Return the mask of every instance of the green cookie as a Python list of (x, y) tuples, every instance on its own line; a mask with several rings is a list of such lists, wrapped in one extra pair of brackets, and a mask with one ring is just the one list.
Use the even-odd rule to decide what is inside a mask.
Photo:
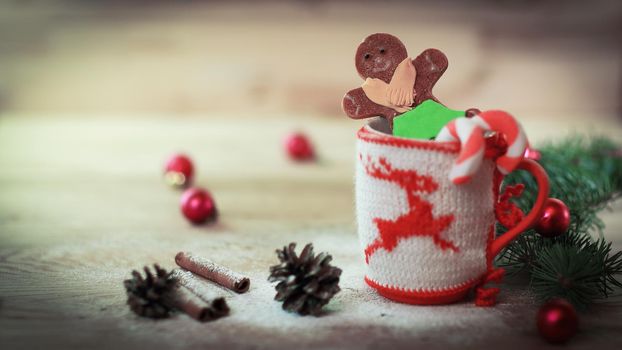
[(434, 138), (448, 122), (459, 117), (465, 116), (465, 111), (452, 110), (432, 100), (426, 100), (415, 108), (393, 119), (393, 135), (402, 137), (428, 140)]

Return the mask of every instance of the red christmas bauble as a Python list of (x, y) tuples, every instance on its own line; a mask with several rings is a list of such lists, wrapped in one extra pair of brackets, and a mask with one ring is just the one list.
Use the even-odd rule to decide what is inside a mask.
[(485, 157), (495, 159), (506, 153), (508, 145), (504, 135), (500, 133), (493, 133), (485, 138)]
[(553, 198), (548, 198), (544, 206), (543, 212), (541, 217), (536, 224), (534, 228), (541, 235), (545, 237), (555, 237), (564, 234), (568, 229), (570, 222), (570, 213), (568, 208), (563, 201)]
[(191, 222), (195, 224), (200, 224), (215, 218), (217, 214), (216, 206), (213, 198), (209, 192), (201, 188), (190, 188), (184, 192), (181, 198), (181, 210), (184, 216)]
[(194, 167), (192, 162), (189, 157), (182, 154), (176, 154), (171, 157), (166, 163), (164, 176), (165, 176), (165, 180), (170, 186), (181, 188), (190, 185), (193, 177), (194, 171)]
[(298, 161), (309, 161), (314, 159), (315, 155), (314, 148), (311, 142), (307, 136), (301, 133), (292, 133), (286, 137), (284, 142), (286, 150), (291, 159)]
[(573, 336), (577, 332), (578, 326), (578, 316), (573, 306), (565, 300), (561, 299), (554, 299), (541, 306), (537, 315), (537, 327), (540, 334), (546, 341), (553, 343), (560, 343), (565, 342)]

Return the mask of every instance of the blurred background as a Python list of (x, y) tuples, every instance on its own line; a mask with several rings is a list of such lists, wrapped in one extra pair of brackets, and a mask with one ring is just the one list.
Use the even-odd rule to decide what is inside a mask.
[(548, 0), (410, 1), (149, 1), (5, 0), (0, 3), (0, 114), (48, 117), (72, 115), (82, 118), (157, 115), (176, 118), (190, 116), (208, 117), (235, 114), (236, 118), (270, 117), (283, 118), (305, 115), (342, 118), (340, 102), (344, 92), (362, 83), (353, 66), (353, 55), (358, 44), (366, 35), (376, 32), (390, 32), (403, 39), (412, 57), (428, 47), (437, 47), (449, 56), (450, 67), (435, 89), (436, 96), (447, 105), (458, 108), (478, 107), (507, 109), (520, 116), (537, 115), (549, 118), (580, 118), (620, 120), (622, 79), (622, 2), (617, 0), (573, 1)]

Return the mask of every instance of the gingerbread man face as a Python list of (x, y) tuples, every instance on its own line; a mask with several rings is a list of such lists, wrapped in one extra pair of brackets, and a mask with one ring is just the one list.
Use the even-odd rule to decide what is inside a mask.
[(396, 37), (392, 35), (384, 33), (377, 33), (369, 36), (360, 44), (356, 52), (355, 61), (356, 68), (359, 74), (363, 79), (370, 78), (377, 78), (389, 83), (399, 63), (403, 61), (407, 56), (407, 50), (401, 41)]

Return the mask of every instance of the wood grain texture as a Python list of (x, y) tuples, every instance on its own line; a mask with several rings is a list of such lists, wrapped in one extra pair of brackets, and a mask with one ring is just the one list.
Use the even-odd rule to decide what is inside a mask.
[(619, 27), (622, 5), (618, 0), (527, 1), (511, 2), (494, 0), (458, 1), (344, 1), (254, 1), (178, 2), (155, 0), (149, 2), (52, 0), (48, 1), (2, 1), (0, 8), (0, 109), (40, 112), (121, 113), (218, 113), (234, 110), (247, 119), (254, 113), (245, 113), (251, 105), (253, 112), (340, 115), (339, 102), (344, 93), (363, 83), (354, 67), (353, 58), (359, 42), (369, 34), (380, 31), (391, 33), (401, 38), (412, 56), (430, 47), (441, 49), (449, 59), (449, 67), (435, 88), (435, 95), (443, 102), (455, 107), (503, 108), (520, 114), (550, 112), (578, 115), (592, 114), (621, 115), (619, 97), (622, 84), (622, 50)]
[[(497, 308), (476, 308), (469, 302), (437, 307), (416, 307), (392, 303), (376, 295), (362, 283), (364, 262), (355, 232), (353, 202), (354, 134), (359, 124), (350, 120), (304, 119), (265, 119), (239, 121), (233, 116), (207, 116), (203, 119), (107, 118), (85, 120), (75, 117), (22, 118), (17, 115), (0, 116), (0, 343), (3, 349), (131, 348), (176, 349), (205, 348), (376, 348), (390, 344), (395, 348), (455, 348), (474, 347), (535, 348), (545, 345), (536, 335), (533, 319), (538, 305), (520, 283), (504, 285)], [(135, 268), (155, 262), (171, 268), (177, 251), (193, 251), (251, 276), (251, 290), (242, 296), (215, 286), (214, 291), (226, 297), (232, 311), (231, 317), (203, 325), (183, 315), (157, 322), (136, 317), (127, 309), (122, 281)], [(274, 289), (266, 280), (269, 266), (277, 261), (273, 250), (292, 241), (314, 243), (316, 250), (332, 252), (335, 264), (343, 269), (342, 292), (329, 304), (325, 316), (304, 318), (283, 312), (273, 299)], [(189, 153), (197, 163), (198, 183), (212, 190), (222, 214), (217, 225), (194, 227), (185, 222), (178, 210), (179, 193), (166, 187), (161, 178), (162, 165), (169, 154), (180, 149)], [(571, 348), (614, 348), (622, 346), (622, 299), (615, 298), (582, 316), (581, 332), (571, 343)], [(287, 160), (280, 145), (283, 135), (295, 128), (304, 129), (316, 143), (321, 160), (316, 164), (293, 164)], [(585, 129), (591, 121), (553, 118), (527, 118), (524, 124), (535, 143), (572, 130)], [(618, 248), (622, 247), (621, 203), (603, 217), (608, 225), (606, 235)], [(592, 127), (615, 137), (622, 135), (620, 125), (603, 123)]]

